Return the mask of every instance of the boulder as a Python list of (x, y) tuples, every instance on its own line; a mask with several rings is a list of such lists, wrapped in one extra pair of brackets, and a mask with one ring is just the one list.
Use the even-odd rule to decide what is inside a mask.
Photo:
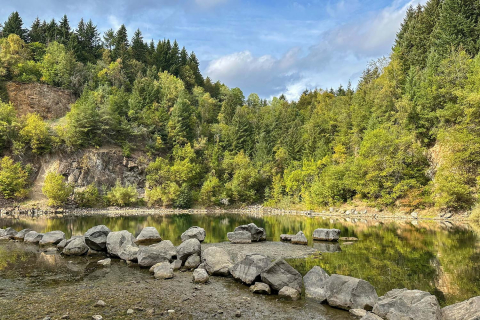
[(377, 301), (378, 297), (374, 287), (368, 282), (364, 280), (346, 276), (334, 274), (330, 276), (326, 289), (327, 291), (327, 301), (329, 305), (335, 307), (347, 310), (352, 309), (360, 309), (371, 310)]
[(72, 241), (77, 238), (81, 237), (83, 236), (73, 236), (69, 239), (65, 239), (61, 241), (61, 242), (57, 244), (57, 249), (62, 250)]
[(201, 245), (199, 240), (195, 238), (190, 239), (186, 240), (179, 245), (176, 250), (177, 259), (181, 260), (182, 261), (186, 261), (190, 256), (195, 254), (200, 255), (201, 251)]
[(107, 252), (112, 256), (119, 257), (120, 254), (124, 246), (132, 245), (137, 246), (134, 244), (135, 238), (131, 233), (126, 230), (111, 232), (107, 234), (106, 243)]
[(144, 227), (136, 239), (136, 244), (150, 244), (157, 243), (162, 241), (162, 239), (159, 233), (155, 227)]
[(465, 301), (461, 302), (445, 307), (441, 310), (442, 316), (442, 320), (480, 320), (480, 296), (477, 296)]
[(189, 239), (196, 239), (200, 241), (201, 242), (203, 242), (206, 236), (206, 233), (204, 229), (200, 227), (196, 226), (192, 226), (183, 233), (182, 232), (181, 239), (183, 241), (185, 241)]
[[(382, 318), (378, 316), (371, 312), (367, 312), (360, 320), (383, 320)], [(406, 318), (401, 318), (402, 320)]]
[(20, 231), (13, 236), (13, 239), (23, 241), (25, 236), (28, 232), (33, 231), (30, 229), (24, 229)]
[(235, 228), (234, 232), (239, 231), (247, 231), (251, 233), (251, 241), (256, 242), (261, 241), (265, 241), (266, 239), (266, 233), (264, 229), (262, 228), (257, 227), (254, 223), (251, 223), (247, 225), (242, 225)]
[(252, 236), (250, 232), (246, 231), (237, 231), (233, 232), (229, 232), (227, 233), (227, 237), (230, 242), (240, 244), (244, 244), (251, 243), (252, 241)]
[(286, 298), (290, 300), (296, 301), (296, 300), (300, 299), (300, 292), (293, 288), (286, 286), (285, 285), (278, 293), (278, 295), (281, 297)]
[(157, 266), (154, 270), (154, 277), (157, 279), (170, 279), (174, 277), (173, 269), (169, 262), (165, 261), (157, 265)]
[(61, 231), (53, 231), (45, 233), (41, 240), (39, 242), (40, 245), (47, 246), (52, 245), (56, 245), (65, 239), (65, 233)]
[(294, 244), (307, 245), (308, 243), (308, 241), (306, 237), (302, 231), (299, 231), (296, 235), (292, 237), (291, 242)]
[(287, 286), (301, 292), (302, 288), (302, 277), (300, 273), (295, 269), (288, 264), (285, 260), (281, 259), (277, 259), (266, 268), (261, 274), (261, 278), (262, 282), (267, 283), (272, 289), (276, 291), (280, 291), (283, 287)]
[(338, 241), (340, 234), (341, 231), (338, 229), (324, 229), (320, 228), (313, 231), (313, 238), (314, 240), (327, 241)]
[(139, 247), (138, 247), (135, 245), (123, 245), (118, 256), (119, 258), (128, 262), (133, 262), (138, 260), (138, 255)]
[(26, 233), (24, 238), (24, 242), (29, 243), (33, 243), (38, 244), (41, 239), (43, 238), (44, 234), (42, 233), (38, 233), (35, 231), (31, 231), (27, 233)]
[(271, 294), (271, 290), (268, 284), (261, 282), (255, 282), (254, 284), (249, 287), (251, 288), (249, 288), (252, 293), (261, 294)]
[(360, 319), (361, 318), (365, 316), (366, 314), (367, 316), (367, 311), (363, 309), (351, 309), (350, 308), (349, 313), (352, 315)]
[(283, 234), (280, 235), (280, 240), (283, 241), (291, 241), (292, 239), (295, 235)]
[(138, 264), (143, 267), (150, 267), (160, 262), (167, 262), (169, 263), (173, 261), (177, 254), (177, 252), (174, 246), (170, 240), (166, 240), (159, 243), (148, 246), (142, 247), (139, 250), (137, 256), (138, 260)]
[(326, 288), (328, 284), (328, 279), (331, 277), (322, 268), (318, 266), (314, 266), (303, 278), (305, 289), (305, 297), (313, 299), (321, 303), (327, 301), (327, 292)]
[(16, 236), (17, 232), (16, 230), (10, 227), (9, 227), (5, 229), (0, 229), (0, 237), (6, 239), (4, 240), (12, 239)]
[(441, 320), (441, 310), (436, 297), (427, 292), (417, 290), (395, 289), (388, 292), (383, 296), (379, 298), (377, 303), (373, 306), (373, 312), (377, 315), (388, 320), (404, 319), (427, 320)]
[(209, 276), (206, 270), (204, 269), (199, 269), (197, 268), (193, 273), (193, 282), (196, 283), (205, 283), (209, 281)]
[(89, 249), (90, 248), (86, 245), (84, 237), (79, 237), (73, 239), (66, 245), (62, 252), (66, 255), (70, 255), (79, 256), (87, 253)]
[(171, 263), (172, 267), (174, 270), (175, 271), (180, 270), (182, 266), (182, 261), (177, 259), (176, 261), (175, 259), (175, 261)]
[(194, 255), (189, 256), (185, 263), (185, 268), (190, 270), (193, 269), (197, 268), (200, 265), (201, 261), (200, 257), (198, 254), (194, 254)]
[(230, 269), (233, 265), (230, 255), (224, 249), (216, 247), (209, 247), (202, 252), (202, 263), (204, 263), (205, 269), (210, 275), (228, 276)]
[(96, 251), (106, 251), (107, 247), (107, 238), (109, 234), (111, 231), (109, 228), (104, 225), (100, 225), (92, 227), (88, 230), (87, 231), (84, 236), (85, 238), (85, 242), (89, 248), (90, 248)]
[(243, 282), (249, 285), (256, 281), (260, 280), (260, 274), (270, 265), (270, 260), (266, 256), (258, 254), (249, 254), (242, 260), (236, 263), (230, 270), (230, 272), (234, 278)]

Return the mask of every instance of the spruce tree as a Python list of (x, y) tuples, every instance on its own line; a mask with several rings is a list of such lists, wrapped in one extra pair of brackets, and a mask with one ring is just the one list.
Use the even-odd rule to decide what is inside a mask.
[(66, 45), (68, 44), (70, 38), (71, 32), (71, 30), (68, 19), (66, 15), (64, 15), (60, 21), (58, 27), (59, 32), (59, 36), (58, 41), (63, 44)]
[(37, 42), (44, 43), (45, 41), (44, 30), (43, 30), (41, 22), (39, 18), (37, 17), (32, 24), (28, 34), (29, 41), (32, 42)]
[(15, 34), (19, 36), (22, 40), (26, 41), (27, 39), (27, 30), (23, 28), (23, 22), (18, 12), (16, 11), (11, 14), (6, 22), (4, 22), (2, 30), (2, 37), (7, 37), (11, 34)]
[(146, 52), (148, 47), (145, 45), (141, 31), (138, 28), (133, 35), (131, 43), (132, 58), (140, 62), (145, 63), (146, 61), (147, 52)]
[(122, 24), (115, 34), (114, 46), (115, 46), (112, 52), (114, 60), (118, 59), (122, 59), (124, 62), (128, 57), (128, 53), (129, 43), (128, 36), (126, 28), (124, 24)]

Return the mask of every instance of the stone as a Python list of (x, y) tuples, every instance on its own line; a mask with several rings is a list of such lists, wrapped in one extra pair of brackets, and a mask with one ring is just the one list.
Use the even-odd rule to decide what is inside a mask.
[(23, 241), (25, 236), (28, 232), (33, 231), (30, 229), (24, 229), (20, 231), (13, 236), (13, 239), (21, 241)]
[(293, 238), (292, 236), (291, 242), (294, 244), (307, 245), (308, 243), (308, 241), (306, 237), (302, 231), (299, 231)]
[(271, 294), (271, 290), (268, 284), (261, 282), (255, 282), (254, 284), (249, 287), (251, 288), (249, 288), (252, 293), (261, 294), (267, 294), (267, 295)]
[(31, 231), (27, 233), (26, 233), (24, 237), (24, 242), (38, 244), (41, 239), (43, 238), (44, 234), (42, 233), (38, 233), (35, 231)]
[(45, 246), (49, 246), (56, 245), (65, 239), (65, 233), (61, 231), (52, 231), (44, 234), (44, 235), (39, 242), (39, 245)]
[(177, 255), (177, 251), (171, 241), (166, 240), (159, 243), (144, 247), (140, 247), (137, 256), (138, 260), (138, 264), (142, 267), (150, 267), (158, 263), (163, 262), (172, 262)]
[(417, 219), (418, 219), (418, 213), (416, 212), (412, 212), (411, 215), (412, 218)]
[(100, 260), (96, 263), (103, 266), (110, 266), (111, 264), (111, 259), (109, 258), (101, 260)]
[(177, 271), (181, 269), (183, 263), (182, 261), (177, 259), (178, 260), (176, 260), (171, 263), (172, 267), (175, 270), (173, 271)]
[(85, 238), (85, 242), (89, 248), (90, 248), (96, 251), (106, 251), (107, 249), (107, 238), (109, 234), (111, 231), (109, 228), (104, 225), (100, 225), (92, 227), (88, 230), (87, 231), (84, 236)]
[(104, 318), (100, 315), (95, 315), (91, 317), (93, 318), (91, 319), (96, 320), (101, 320)]
[(157, 265), (154, 270), (154, 277), (157, 279), (170, 279), (174, 277), (173, 269), (169, 262), (165, 261)]
[(340, 234), (341, 231), (338, 229), (322, 229), (320, 228), (313, 231), (313, 238), (314, 240), (327, 241), (338, 241)]
[(328, 284), (328, 281), (330, 277), (325, 270), (318, 266), (314, 266), (303, 278), (305, 289), (305, 297), (308, 298), (313, 299), (321, 303), (327, 301), (327, 292), (326, 288)]
[(193, 282), (196, 283), (205, 283), (209, 281), (209, 276), (206, 270), (204, 269), (198, 269), (198, 268), (194, 270), (193, 275)]
[(283, 241), (291, 241), (292, 239), (295, 235), (283, 234), (280, 235), (280, 240)]
[(302, 288), (302, 277), (300, 273), (288, 264), (285, 260), (281, 259), (277, 259), (266, 268), (261, 274), (261, 278), (262, 282), (267, 283), (272, 289), (276, 291), (280, 291), (283, 287), (287, 286), (301, 292)]
[(150, 244), (157, 243), (162, 241), (162, 239), (159, 233), (155, 227), (147, 227), (143, 228), (139, 235), (137, 237), (135, 243), (138, 244)]
[(132, 309), (128, 309), (127, 312), (127, 314), (133, 314), (134, 312), (134, 310)]
[(235, 314), (235, 317), (239, 318), (243, 315), (242, 314), (240, 310), (237, 310)]
[(350, 308), (349, 313), (352, 315), (358, 318), (360, 318), (364, 317), (367, 313), (367, 311), (363, 309), (351, 309)]
[(121, 250), (118, 256), (119, 258), (128, 262), (134, 262), (138, 260), (138, 255), (139, 249), (140, 248), (135, 245), (126, 245), (122, 246)]
[(234, 232), (239, 231), (247, 231), (251, 233), (251, 241), (256, 242), (261, 241), (265, 241), (266, 239), (266, 233), (264, 229), (262, 228), (257, 227), (254, 223), (251, 223), (247, 225), (242, 225), (235, 228)]
[(96, 251), (90, 248), (87, 253), (87, 256), (105, 256), (105, 252), (100, 251)]
[(134, 242), (135, 240), (134, 236), (129, 232), (125, 230), (120, 231), (112, 232), (107, 234), (106, 243), (107, 252), (111, 255), (118, 258), (121, 252), (124, 247), (129, 245), (132, 246), (136, 246)]
[(293, 288), (286, 286), (285, 285), (278, 293), (278, 295), (281, 297), (289, 299), (293, 301), (295, 301), (299, 299), (300, 297), (300, 292), (297, 290)]
[(68, 255), (78, 256), (83, 255), (87, 253), (89, 249), (90, 248), (86, 245), (85, 240), (83, 237), (78, 237), (69, 242), (65, 247), (62, 252), (63, 254)]
[(194, 254), (189, 257), (185, 263), (185, 268), (190, 270), (193, 269), (197, 268), (200, 265), (201, 261), (200, 257), (198, 254)]
[(10, 227), (9, 227), (5, 229), (2, 229), (2, 234), (1, 232), (0, 236), (8, 239), (15, 239), (13, 238), (17, 235), (17, 231), (14, 229)]
[(260, 281), (260, 274), (268, 267), (270, 263), (270, 259), (263, 255), (257, 254), (251, 254), (246, 256), (243, 260), (237, 262), (230, 270), (230, 272), (235, 279), (243, 282), (249, 285), (256, 281)]
[(196, 239), (200, 241), (201, 242), (203, 242), (206, 236), (206, 233), (204, 229), (200, 227), (196, 226), (192, 226), (183, 233), (182, 234), (181, 236), (182, 242), (187, 240), (190, 239)]
[[(367, 312), (360, 320), (383, 320), (382, 318), (371, 312)], [(401, 319), (403, 320), (403, 318)]]
[(326, 289), (327, 291), (327, 301), (329, 305), (335, 307), (347, 310), (352, 309), (360, 309), (371, 310), (377, 301), (378, 297), (375, 288), (368, 282), (364, 280), (346, 276), (334, 274), (330, 276)]
[(191, 255), (200, 255), (201, 253), (201, 245), (199, 240), (195, 238), (194, 238), (183, 241), (177, 248), (176, 251), (177, 260), (178, 259), (185, 262)]
[(105, 307), (106, 305), (106, 303), (102, 300), (98, 300), (95, 305), (95, 307)]
[(204, 263), (205, 268), (207, 272), (211, 275), (228, 276), (230, 272), (229, 271), (233, 264), (230, 256), (227, 251), (221, 248), (215, 247), (209, 247), (202, 252), (202, 263)]
[(442, 316), (442, 320), (480, 320), (480, 296), (477, 296), (465, 301), (461, 302), (445, 307), (441, 310)]
[(248, 231), (237, 231), (233, 232), (229, 232), (227, 233), (227, 237), (230, 242), (240, 244), (244, 244), (251, 243), (252, 241), (252, 236), (250, 232)]
[(427, 292), (417, 290), (395, 289), (388, 292), (383, 296), (379, 298), (377, 303), (373, 306), (373, 313), (387, 320), (405, 319), (426, 320), (441, 320), (441, 310), (436, 297)]

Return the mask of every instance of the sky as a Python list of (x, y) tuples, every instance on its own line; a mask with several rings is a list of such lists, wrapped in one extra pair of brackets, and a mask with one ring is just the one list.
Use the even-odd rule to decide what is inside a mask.
[(81, 17), (92, 20), (101, 33), (110, 28), (117, 29), (122, 23), (126, 25), (130, 37), (138, 27), (142, 32), (145, 40), (174, 39), (197, 55), (203, 75), (224, 83), (230, 87), (239, 87), (246, 96), (253, 92), (266, 99), (283, 94), (290, 100), (297, 99), (305, 89), (323, 89), (336, 88), (341, 84), (345, 87), (349, 81), (355, 86), (368, 62), (389, 55), (394, 40), (408, 6), (424, 2), (424, 0), (295, 0), (134, 0), (82, 0), (3, 0), (0, 9), (0, 21), (5, 21), (11, 12), (18, 11), (27, 28), (37, 16), (43, 20), (59, 19), (66, 13), (72, 26), (76, 26)]

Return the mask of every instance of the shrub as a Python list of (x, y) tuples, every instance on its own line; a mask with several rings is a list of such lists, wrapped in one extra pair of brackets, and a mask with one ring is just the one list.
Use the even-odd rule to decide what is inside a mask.
[(200, 191), (199, 199), (201, 204), (206, 206), (210, 206), (218, 204), (220, 200), (222, 193), (223, 186), (217, 177), (213, 175), (210, 175), (203, 185)]
[(100, 200), (100, 197), (98, 189), (95, 185), (94, 183), (93, 183), (89, 185), (82, 191), (75, 192), (75, 201), (79, 207), (93, 207), (97, 206)]
[(6, 156), (0, 160), (0, 191), (6, 199), (13, 198), (24, 198), (28, 193), (27, 184), (28, 186), (29, 166), (25, 170), (20, 163), (15, 163), (10, 157)]
[(472, 212), (469, 217), (470, 220), (475, 222), (480, 223), (480, 203), (473, 208)]
[(117, 184), (107, 193), (106, 198), (110, 205), (123, 207), (135, 204), (138, 200), (138, 194), (135, 186), (131, 185), (124, 187), (118, 181)]
[(24, 123), (24, 127), (20, 131), (20, 136), (22, 143), (29, 144), (31, 148), (33, 153), (40, 154), (48, 152), (51, 146), (51, 139), (49, 127), (47, 123), (37, 114), (33, 113), (34, 114), (29, 114), (23, 119)]
[(72, 193), (74, 189), (73, 185), (67, 183), (62, 175), (53, 171), (48, 173), (45, 179), (42, 189), (43, 194), (48, 198), (48, 205), (57, 207), (65, 204)]
[(189, 185), (185, 184), (180, 188), (178, 196), (174, 199), (173, 204), (174, 208), (187, 209), (191, 207), (193, 202), (193, 196), (192, 191)]

